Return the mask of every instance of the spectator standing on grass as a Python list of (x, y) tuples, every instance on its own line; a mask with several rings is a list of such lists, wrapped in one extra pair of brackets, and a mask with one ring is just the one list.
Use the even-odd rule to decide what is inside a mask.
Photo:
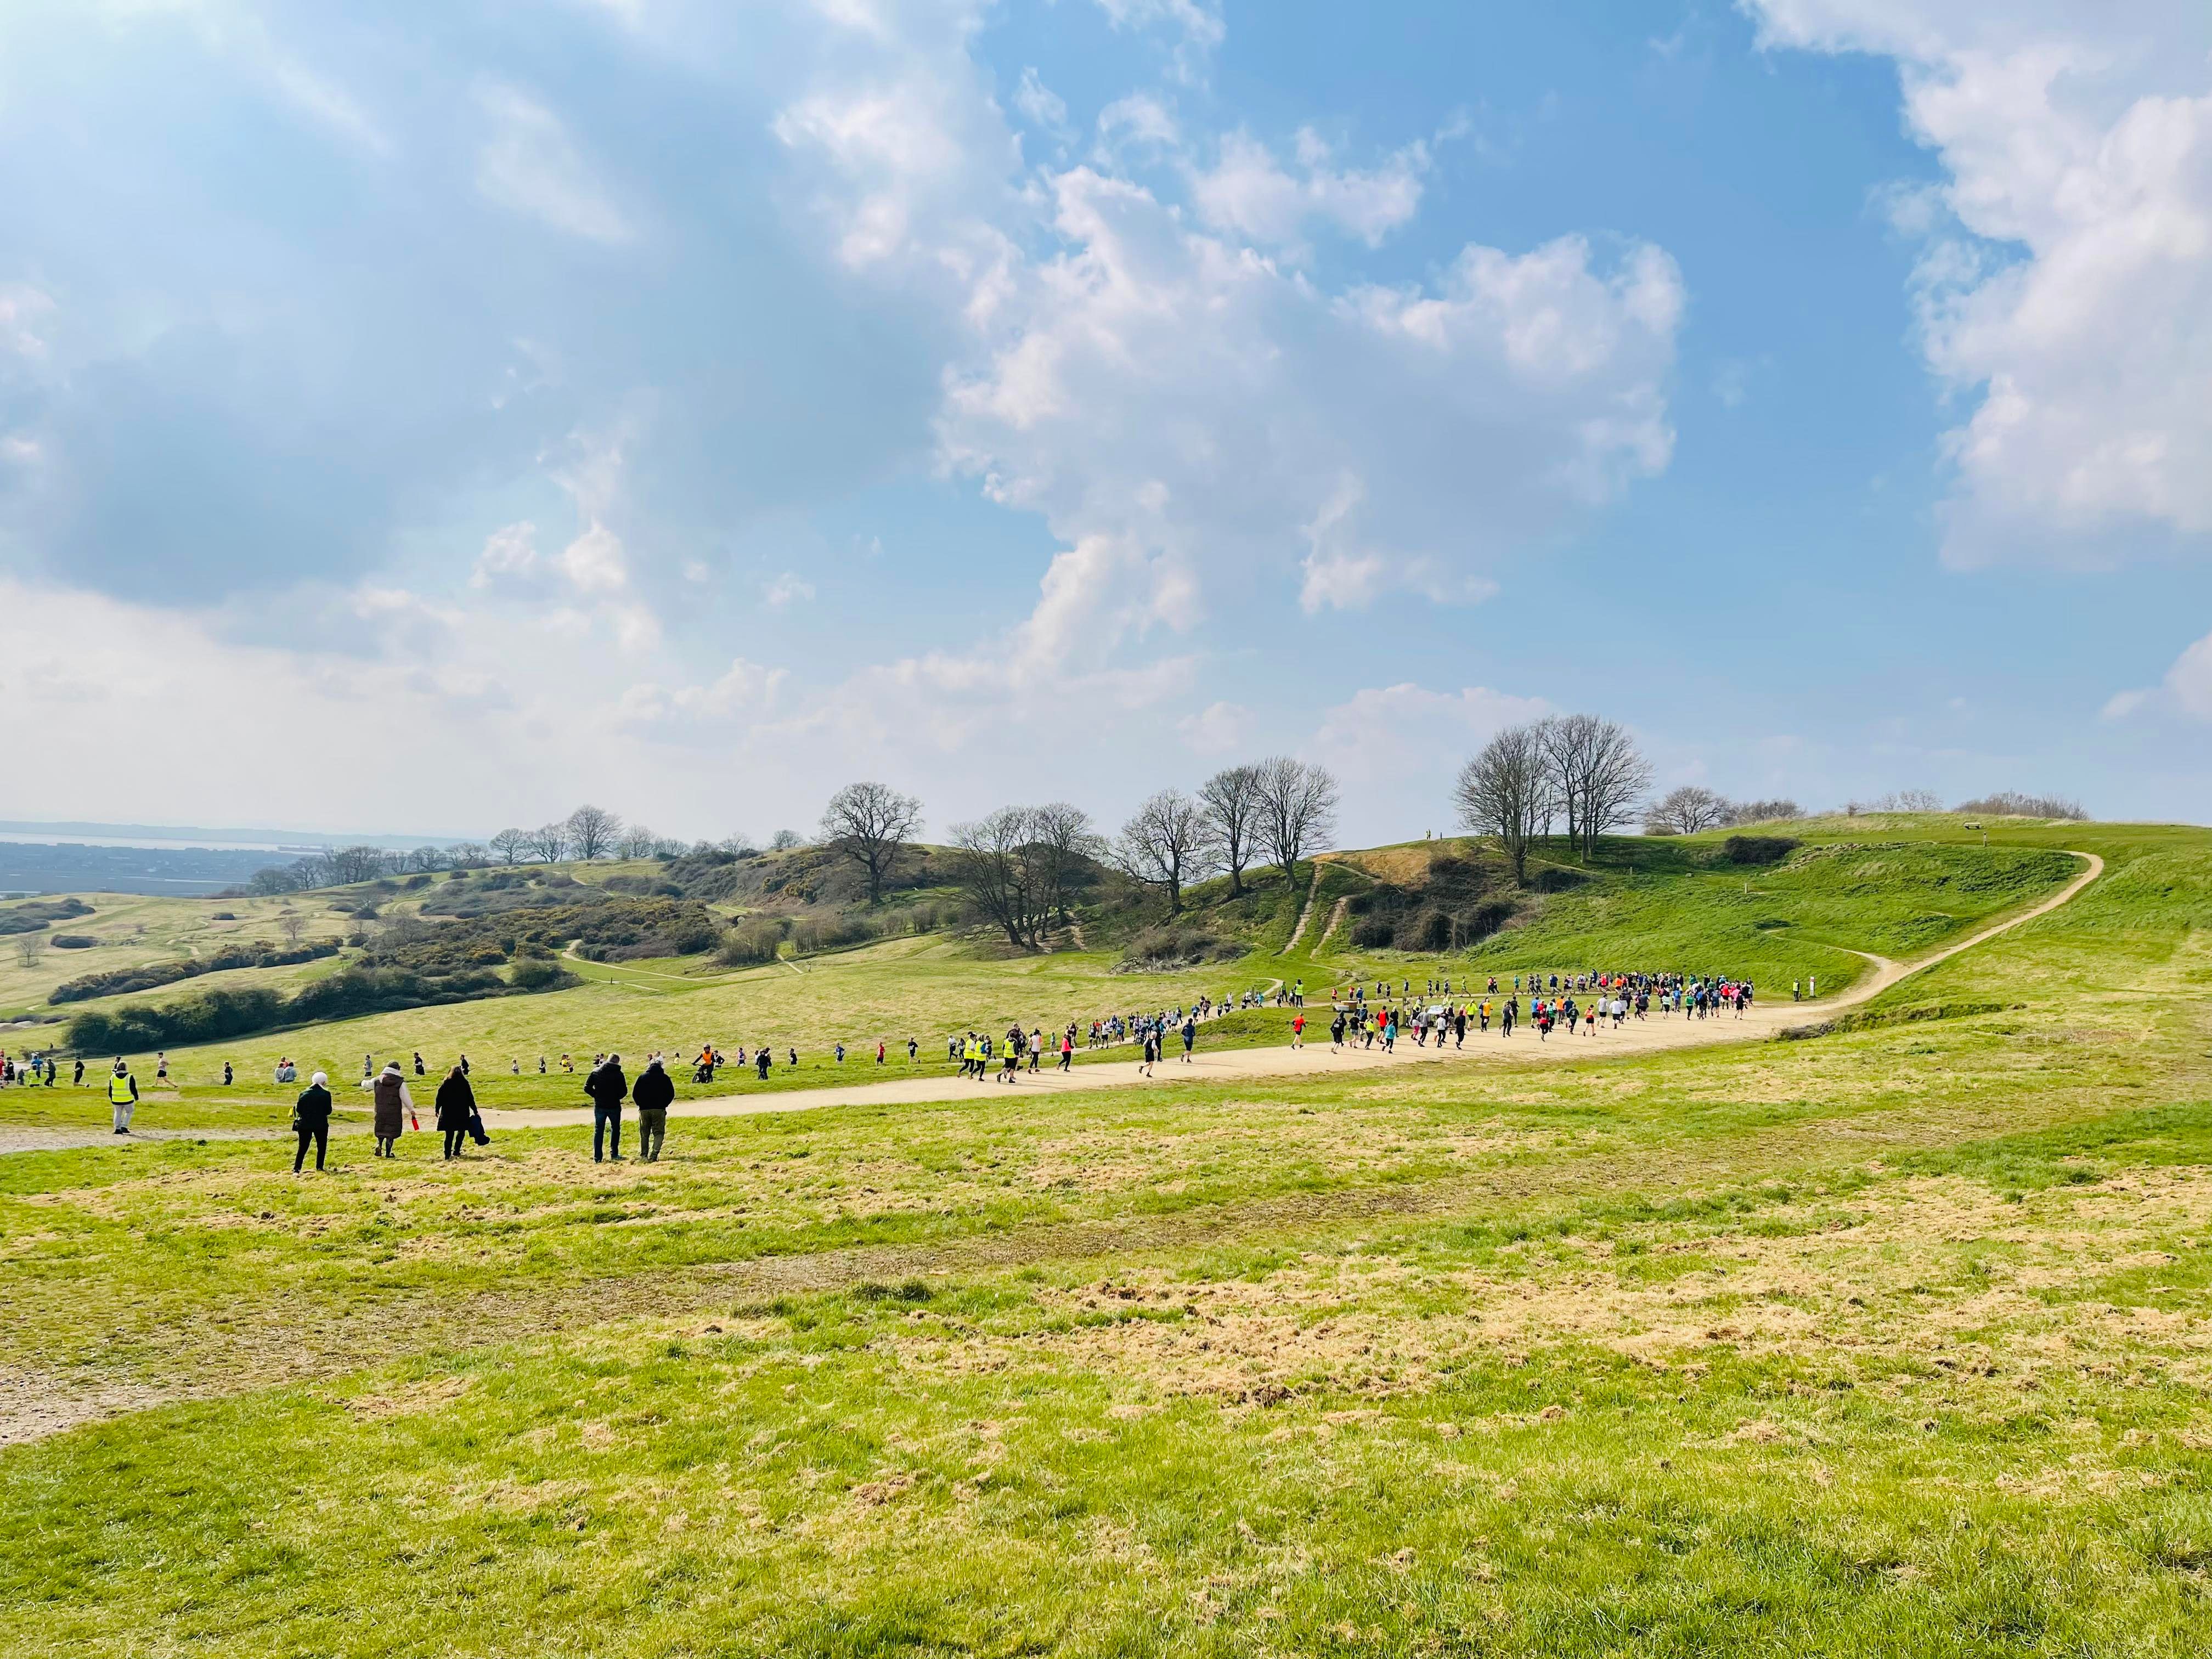
[(610, 1053), (587, 1076), (583, 1087), (593, 1102), (593, 1161), (603, 1161), (603, 1156), (611, 1156), (613, 1161), (623, 1161), (619, 1150), (622, 1103), (629, 1096), (628, 1079), (621, 1066), (619, 1054)]
[(326, 1074), (319, 1071), (313, 1074), (309, 1085), (296, 1099), (292, 1124), (297, 1139), (294, 1170), (295, 1175), (301, 1173), (310, 1143), (315, 1149), (315, 1167), (319, 1172), (324, 1171), (334, 1100), (328, 1089)]
[(439, 1086), (434, 1101), (436, 1126), (443, 1136), (443, 1156), (447, 1161), (462, 1156), (466, 1136), (477, 1109), (470, 1079), (457, 1063)]
[(403, 1132), (406, 1119), (414, 1112), (414, 1105), (398, 1061), (394, 1059), (369, 1084), (372, 1094), (373, 1131), (376, 1142), (376, 1157), (395, 1158), (396, 1141)]
[(82, 1086), (86, 1069), (84, 1061), (81, 1056), (75, 1060), (73, 1074), (73, 1086), (79, 1087)]
[(114, 1134), (127, 1135), (131, 1133), (131, 1124), (139, 1097), (137, 1085), (124, 1059), (119, 1056), (114, 1060), (113, 1072), (107, 1085), (112, 1107)]
[(668, 1109), (675, 1096), (675, 1085), (656, 1055), (641, 1075), (632, 1092), (638, 1112), (640, 1158), (646, 1162), (659, 1162), (665, 1139)]

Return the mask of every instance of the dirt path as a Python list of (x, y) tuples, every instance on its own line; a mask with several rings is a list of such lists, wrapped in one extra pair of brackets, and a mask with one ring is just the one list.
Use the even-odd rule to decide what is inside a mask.
[(1319, 862), (1316, 859), (1309, 891), (1291, 934), (1278, 955), (1285, 955), (1297, 947), (1309, 924), (1318, 892), (1322, 872)]
[[(1377, 1073), (1409, 1065), (1565, 1062), (1771, 1038), (1778, 1030), (1832, 1017), (1868, 1001), (1897, 983), (2062, 906), (2103, 873), (2104, 861), (2094, 854), (2074, 852), (2086, 864), (2083, 872), (2051, 897), (1912, 963), (1904, 963), (1857, 951), (1875, 970), (1843, 994), (1814, 1003), (1758, 1005), (1747, 1013), (1697, 1019), (1662, 1016), (1585, 1036), (1558, 1035), (1546, 1042), (1526, 1024), (1509, 1040), (1495, 1030), (1483, 1036), (1470, 1036), (1466, 1048), (1423, 1048), (1406, 1040), (1391, 1054), (1378, 1048), (1333, 1052), (1326, 1040), (1326, 1022), (1316, 1018), (1317, 1037), (1303, 1047), (1200, 1051), (1188, 1065), (1173, 1057), (1161, 1063), (1150, 1080), (1139, 1074), (1135, 1059), (1079, 1065), (1067, 1073), (1018, 1073), (1014, 1081), (936, 1077), (780, 1093), (678, 1101), (671, 1111), (677, 1117), (731, 1116), (854, 1105), (932, 1103), (1015, 1091), (1034, 1094), (1206, 1082), (1233, 1084), (1256, 1079)], [(495, 1127), (588, 1126), (590, 1109), (558, 1109), (484, 1113)]]

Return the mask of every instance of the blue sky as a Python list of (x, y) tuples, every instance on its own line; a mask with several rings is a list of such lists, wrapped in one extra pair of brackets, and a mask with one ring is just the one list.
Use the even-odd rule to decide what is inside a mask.
[(1110, 826), (1147, 792), (1276, 749), (1326, 760), (1346, 777), (1347, 840), (1442, 830), (1452, 771), (1498, 725), (1552, 707), (1610, 714), (1642, 734), (1662, 779), (1824, 805), (1895, 789), (2064, 791), (2106, 815), (2204, 818), (2212, 763), (2212, 15), (2200, 5), (1926, 0), (1246, 7), (1206, 0), (845, 0), (743, 7), (671, 0), (295, 7), (234, 0), (30, 1), (0, 21), (0, 678), (21, 755), (7, 814), (459, 829), (543, 819), (587, 796), (685, 836), (809, 823), (837, 783), (875, 775), (921, 793), (936, 828), (1013, 799), (1073, 798)]

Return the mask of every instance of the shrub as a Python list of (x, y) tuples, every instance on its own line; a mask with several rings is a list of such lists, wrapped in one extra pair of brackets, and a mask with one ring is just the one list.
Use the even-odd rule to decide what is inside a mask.
[(717, 952), (717, 961), (726, 966), (747, 966), (773, 962), (777, 958), (784, 931), (777, 922), (769, 918), (750, 918), (725, 933)]
[(1539, 892), (1553, 893), (1568, 890), (1583, 884), (1591, 879), (1586, 872), (1551, 866), (1538, 872), (1532, 884)]
[(1244, 954), (1244, 945), (1187, 922), (1149, 927), (1138, 933), (1124, 949), (1121, 968), (1163, 970), (1231, 959)]
[(56, 947), (62, 949), (83, 949), (96, 946), (99, 942), (96, 937), (79, 934), (55, 934), (50, 942)]
[(1797, 839), (1786, 836), (1732, 835), (1723, 842), (1723, 854), (1729, 863), (1741, 866), (1761, 866), (1779, 864), (1802, 844)]
[(539, 992), (576, 982), (574, 976), (561, 968), (556, 960), (541, 957), (527, 957), (517, 961), (509, 973), (508, 983), (518, 991)]
[[(337, 946), (328, 940), (319, 940), (282, 949), (264, 940), (249, 945), (229, 945), (207, 957), (115, 969), (66, 981), (49, 994), (48, 1002), (54, 1005), (151, 989), (208, 973), (245, 968), (265, 968), (301, 963), (336, 954)], [(87, 945), (97, 942), (87, 937)]]

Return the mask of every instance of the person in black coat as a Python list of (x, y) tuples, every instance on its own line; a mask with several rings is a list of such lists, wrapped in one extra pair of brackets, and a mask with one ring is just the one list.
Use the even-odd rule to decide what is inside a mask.
[(301, 1173), (309, 1144), (313, 1144), (317, 1171), (324, 1171), (333, 1103), (327, 1084), (326, 1074), (319, 1071), (313, 1073), (308, 1086), (296, 1099), (293, 1123), (297, 1137), (294, 1173)]
[(586, 1076), (583, 1089), (593, 1102), (593, 1155), (595, 1163), (610, 1155), (614, 1161), (623, 1161), (619, 1152), (622, 1103), (629, 1094), (629, 1083), (621, 1066), (619, 1054), (612, 1053)]
[(632, 1095), (638, 1111), (641, 1160), (648, 1162), (658, 1161), (665, 1141), (667, 1109), (676, 1093), (673, 1081), (664, 1068), (660, 1058), (655, 1054), (636, 1082)]
[(444, 1158), (451, 1159), (460, 1156), (477, 1109), (470, 1080), (458, 1064), (439, 1086), (434, 1099), (435, 1126), (444, 1133)]

